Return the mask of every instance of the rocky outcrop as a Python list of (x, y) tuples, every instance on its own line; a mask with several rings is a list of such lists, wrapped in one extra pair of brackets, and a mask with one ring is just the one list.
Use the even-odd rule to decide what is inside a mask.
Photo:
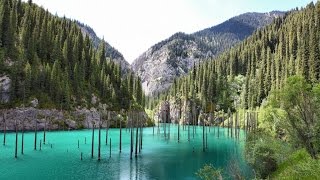
[[(42, 130), (45, 128), (48, 130), (70, 130), (88, 128), (92, 128), (93, 125), (97, 126), (100, 120), (100, 113), (94, 108), (90, 109), (79, 109), (75, 111), (70, 112), (62, 111), (54, 109), (36, 109), (32, 107), (30, 108), (20, 108), (5, 110), (0, 110), (0, 131), (2, 131), (6, 126), (6, 130), (11, 131), (15, 130), (15, 124), (17, 121), (18, 129), (22, 130), (23, 126), (26, 131), (31, 131), (35, 129), (36, 122), (38, 130)], [(103, 114), (101, 127), (117, 127), (117, 124), (120, 119), (123, 121), (124, 119), (123, 115), (122, 115), (117, 112), (107, 112)], [(144, 112), (142, 115), (143, 119), (146, 119), (146, 115)], [(105, 120), (110, 119), (107, 121)]]
[(210, 59), (215, 57), (225, 50), (228, 49), (246, 38), (250, 35), (257, 29), (271, 23), (274, 18), (281, 16), (285, 13), (282, 12), (272, 12), (268, 13), (247, 13), (230, 19), (220, 24), (197, 32), (192, 34), (177, 33), (165, 40), (154, 45), (145, 52), (134, 61), (131, 66), (132, 70), (141, 78), (144, 90), (147, 95), (156, 95), (157, 93), (168, 89), (174, 81), (175, 78), (182, 76), (188, 73), (195, 63), (196, 64), (205, 60)]
[(177, 124), (178, 123), (181, 125), (185, 124), (185, 125), (189, 124), (196, 125), (203, 125), (203, 121), (206, 125), (212, 124), (210, 125), (217, 125), (222, 123), (224, 119), (225, 118), (222, 117), (227, 116), (221, 112), (220, 112), (219, 116), (208, 113), (204, 113), (198, 105), (193, 103), (192, 101), (178, 100), (172, 100), (168, 101), (165, 101), (161, 103), (160, 104), (155, 110), (153, 121), (156, 123), (161, 122), (159, 123), (164, 123), (164, 122)]
[(204, 57), (209, 57), (209, 54), (212, 54), (212, 51), (205, 45), (197, 43), (194, 38), (189, 38), (189, 35), (181, 33), (177, 33), (166, 41), (156, 45), (144, 53), (137, 59), (133, 62), (132, 67), (133, 71), (140, 77), (142, 81), (142, 85), (144, 90), (147, 95), (154, 95), (158, 92), (162, 92), (170, 87), (176, 77), (182, 76), (186, 74), (192, 68), (194, 63), (198, 63)]
[(0, 102), (5, 103), (9, 102), (10, 98), (10, 94), (11, 80), (9, 76), (5, 75), (4, 76), (0, 76)]

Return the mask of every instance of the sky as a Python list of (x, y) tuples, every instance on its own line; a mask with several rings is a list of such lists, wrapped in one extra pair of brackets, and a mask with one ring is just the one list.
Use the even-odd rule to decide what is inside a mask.
[(55, 14), (77, 20), (92, 27), (98, 36), (104, 39), (123, 54), (126, 60), (130, 63), (145, 51), (153, 45), (169, 37), (177, 32), (191, 33), (216, 25), (237, 15), (248, 12), (268, 12), (274, 10), (286, 11), (298, 7), (303, 7), (313, 0), (33, 0), (33, 2)]

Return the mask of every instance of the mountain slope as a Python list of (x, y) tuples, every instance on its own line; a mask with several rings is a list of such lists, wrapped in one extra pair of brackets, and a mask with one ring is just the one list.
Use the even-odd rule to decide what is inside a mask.
[(175, 78), (186, 74), (193, 66), (193, 64), (201, 62), (205, 59), (212, 58), (239, 42), (243, 40), (251, 34), (257, 29), (271, 23), (274, 17), (283, 16), (282, 12), (275, 11), (268, 13), (246, 13), (230, 19), (222, 24), (191, 34), (177, 33), (165, 40), (153, 46), (145, 52), (132, 63), (132, 70), (142, 79), (143, 87), (147, 95), (154, 95), (158, 92), (165, 90), (172, 84)]
[[(124, 72), (128, 72), (128, 71), (130, 68), (130, 64), (128, 63), (120, 52), (109, 44), (108, 42), (104, 41), (106, 45), (106, 57), (110, 57), (112, 60), (121, 65), (121, 67)], [(76, 22), (79, 27), (84, 35), (88, 35), (91, 40), (92, 40), (93, 44), (97, 49), (102, 40), (98, 37), (92, 28), (80, 22)]]
[[(52, 108), (69, 110), (86, 107), (86, 108), (97, 107), (104, 103), (107, 109), (114, 110), (127, 109), (130, 107), (141, 107), (143, 104), (143, 95), (140, 79), (135, 77), (133, 73), (123, 74), (118, 64), (110, 58), (106, 57), (108, 48), (102, 40), (98, 46), (82, 31), (76, 22), (66, 18), (55, 16), (30, 1), (26, 4), (16, 0), (1, 0), (0, 6), (0, 108), (8, 108), (22, 106), (29, 106), (31, 101), (36, 100), (39, 108)], [(120, 58), (120, 54), (113, 50)]]
[[(310, 3), (305, 9), (289, 11), (285, 16), (276, 19), (273, 23), (260, 29), (239, 44), (216, 57), (203, 63), (196, 67), (185, 76), (176, 80), (173, 86), (167, 91), (163, 93), (163, 99), (177, 99), (181, 98), (187, 101), (196, 102), (199, 107), (205, 112), (216, 110), (207, 107), (218, 106), (226, 112), (230, 109), (233, 110), (239, 107), (247, 109), (254, 108), (261, 105), (272, 94), (278, 99), (279, 91), (283, 89), (288, 77), (297, 75), (305, 78), (308, 83), (315, 84), (320, 82), (320, 56), (319, 52), (320, 46), (319, 42), (320, 36), (320, 1), (315, 4)], [(304, 87), (307, 89), (312, 88)]]

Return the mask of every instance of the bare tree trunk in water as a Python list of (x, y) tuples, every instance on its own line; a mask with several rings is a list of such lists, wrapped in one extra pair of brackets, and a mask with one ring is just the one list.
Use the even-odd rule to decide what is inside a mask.
[(34, 150), (38, 149), (37, 148), (37, 119), (35, 114), (35, 129), (34, 142)]
[(98, 160), (100, 160), (101, 156), (101, 150), (100, 152), (101, 148), (101, 114), (100, 112), (99, 122), (98, 127), (99, 125), (98, 136)]
[(135, 157), (137, 157), (138, 149), (138, 120), (139, 116), (137, 116), (136, 123), (135, 122), (136, 126), (136, 138), (135, 151)]
[[(22, 143), (21, 143), (21, 154), (24, 154), (24, 121), (22, 122)], [(25, 119), (24, 119), (25, 120)]]
[(6, 110), (4, 110), (3, 115), (4, 126), (4, 130), (2, 131), (4, 131), (3, 144), (4, 145), (6, 145)]
[(120, 123), (120, 127), (119, 132), (120, 130), (119, 137), (119, 152), (121, 153), (122, 148), (121, 144), (122, 146), (122, 129), (121, 124), (122, 126), (121, 122), (121, 118), (119, 119)]
[(44, 129), (43, 136), (43, 144), (45, 144), (46, 138), (46, 127), (47, 117), (45, 117)]
[(92, 139), (91, 152), (91, 156), (93, 159), (94, 151), (94, 122), (92, 122)]
[(205, 120), (203, 117), (203, 152), (205, 152)]
[(15, 158), (17, 158), (17, 154), (18, 144), (18, 129), (17, 120), (15, 120), (15, 129), (16, 133), (15, 146)]

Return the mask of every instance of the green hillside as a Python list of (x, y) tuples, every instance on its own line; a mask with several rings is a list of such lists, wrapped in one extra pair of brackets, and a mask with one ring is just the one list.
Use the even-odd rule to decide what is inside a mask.
[[(143, 105), (143, 95), (140, 80), (133, 75), (129, 73), (125, 75), (121, 75), (121, 67), (106, 55), (105, 48), (106, 44), (102, 41), (97, 50), (88, 36), (83, 36), (81, 30), (75, 21), (53, 15), (29, 1), (28, 3), (14, 0), (1, 0), (0, 6), (0, 76), (9, 76), (11, 80), (9, 95), (9, 102), (1, 101), (1, 107), (15, 107), (23, 104), (28, 105), (31, 99), (38, 98), (40, 108), (54, 108), (71, 109), (77, 107), (89, 107), (96, 106), (99, 102), (107, 104), (108, 108), (116, 110), (129, 108), (130, 104)], [(91, 101), (95, 96), (98, 100), (97, 104)]]

